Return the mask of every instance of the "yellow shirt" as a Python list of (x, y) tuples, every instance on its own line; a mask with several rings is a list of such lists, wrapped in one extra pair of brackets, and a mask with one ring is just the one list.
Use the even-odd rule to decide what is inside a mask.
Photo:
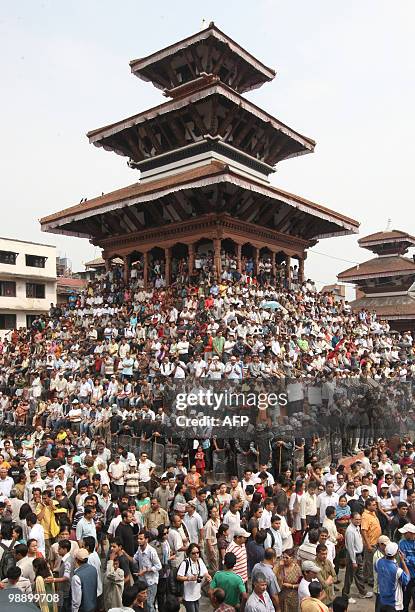
[(36, 515), (39, 515), (44, 508), (44, 514), (42, 520), (38, 521), (43, 528), (44, 530), (44, 536), (46, 540), (52, 538), (50, 530), (51, 517), (54, 512), (49, 507), (45, 507), (39, 504), (36, 507)]
[(318, 599), (310, 597), (306, 597), (301, 601), (300, 608), (301, 612), (328, 612), (328, 607)]
[(364, 510), (362, 517), (361, 526), (361, 530), (365, 532), (366, 539), (370, 546), (372, 547), (376, 546), (378, 539), (382, 533), (380, 523), (375, 513)]

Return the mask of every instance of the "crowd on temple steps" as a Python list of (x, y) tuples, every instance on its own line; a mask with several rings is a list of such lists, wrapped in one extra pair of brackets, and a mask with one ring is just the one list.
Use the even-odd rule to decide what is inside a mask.
[[(415, 506), (412, 387), (415, 372), (414, 341), (411, 332), (395, 333), (371, 311), (353, 312), (347, 302), (337, 300), (332, 293), (319, 293), (311, 281), (300, 282), (297, 269), (273, 271), (268, 259), (261, 260), (256, 275), (248, 257), (239, 273), (230, 254), (222, 256), (222, 277), (215, 280), (209, 256), (201, 257), (190, 275), (183, 260), (173, 267), (174, 285), (165, 288), (162, 263), (153, 261), (149, 286), (145, 288), (139, 263), (130, 272), (128, 285), (116, 265), (63, 305), (51, 306), (48, 316), (37, 316), (30, 329), (14, 330), (0, 342), (0, 589), (17, 591), (22, 602), (36, 601), (42, 612), (144, 611), (160, 610), (198, 612), (202, 596), (218, 612), (245, 611), (323, 612), (352, 610), (358, 596), (372, 601), (376, 611), (409, 610), (415, 585)], [(317, 385), (320, 397), (317, 407), (307, 392), (294, 402), (288, 413), (272, 416), (251, 440), (222, 438), (219, 430), (208, 436), (177, 436), (171, 425), (171, 406), (166, 405), (164, 390), (173, 383), (260, 383), (277, 387), (287, 381)], [(226, 457), (229, 473), (222, 474), (215, 459)], [(154, 449), (163, 447), (163, 464), (155, 461)], [(332, 418), (333, 423), (323, 434), (318, 425)], [(327, 433), (329, 458), (320, 451)], [(270, 432), (263, 445), (263, 430)], [(341, 452), (333, 452), (339, 439)]]

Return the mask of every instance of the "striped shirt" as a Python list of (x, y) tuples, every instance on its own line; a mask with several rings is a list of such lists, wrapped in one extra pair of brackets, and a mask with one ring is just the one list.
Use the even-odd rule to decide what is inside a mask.
[(246, 549), (245, 545), (240, 546), (233, 541), (232, 541), (226, 551), (227, 553), (231, 552), (235, 554), (236, 558), (236, 563), (233, 569), (233, 572), (241, 577), (244, 583), (246, 583), (248, 579), (247, 560), (247, 556)]

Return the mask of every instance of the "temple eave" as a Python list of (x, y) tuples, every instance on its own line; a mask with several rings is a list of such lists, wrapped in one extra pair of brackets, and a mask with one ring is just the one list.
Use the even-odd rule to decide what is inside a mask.
[[(41, 219), (41, 224), (44, 232), (59, 229), (92, 235), (97, 233), (84, 227), (88, 224), (100, 223), (105, 215), (116, 215), (125, 212), (128, 217), (122, 220), (123, 227), (127, 231), (137, 225), (142, 227), (148, 225), (148, 214), (155, 219), (154, 224), (167, 226), (178, 217), (182, 220), (187, 216), (209, 212), (216, 206), (216, 212), (231, 212), (235, 217), (237, 212), (242, 220), (266, 226), (274, 219), (275, 229), (294, 234), (303, 234), (308, 239), (313, 239), (317, 236), (356, 233), (359, 227), (357, 222), (323, 207), (268, 185), (249, 179), (232, 171), (226, 166), (212, 163), (208, 166), (187, 171), (180, 174), (149, 182), (133, 185)], [(158, 213), (154, 208), (154, 201), (163, 202)], [(211, 201), (205, 190), (209, 190), (210, 197), (215, 198)], [(186, 192), (185, 200), (179, 201), (184, 197), (182, 192)]]

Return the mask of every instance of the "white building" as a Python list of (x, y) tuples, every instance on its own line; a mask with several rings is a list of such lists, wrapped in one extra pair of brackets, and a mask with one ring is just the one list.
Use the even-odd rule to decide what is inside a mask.
[(52, 246), (5, 238), (0, 238), (0, 336), (4, 337), (10, 329), (22, 327), (29, 327), (37, 314), (48, 312), (51, 303), (56, 303), (56, 247)]

